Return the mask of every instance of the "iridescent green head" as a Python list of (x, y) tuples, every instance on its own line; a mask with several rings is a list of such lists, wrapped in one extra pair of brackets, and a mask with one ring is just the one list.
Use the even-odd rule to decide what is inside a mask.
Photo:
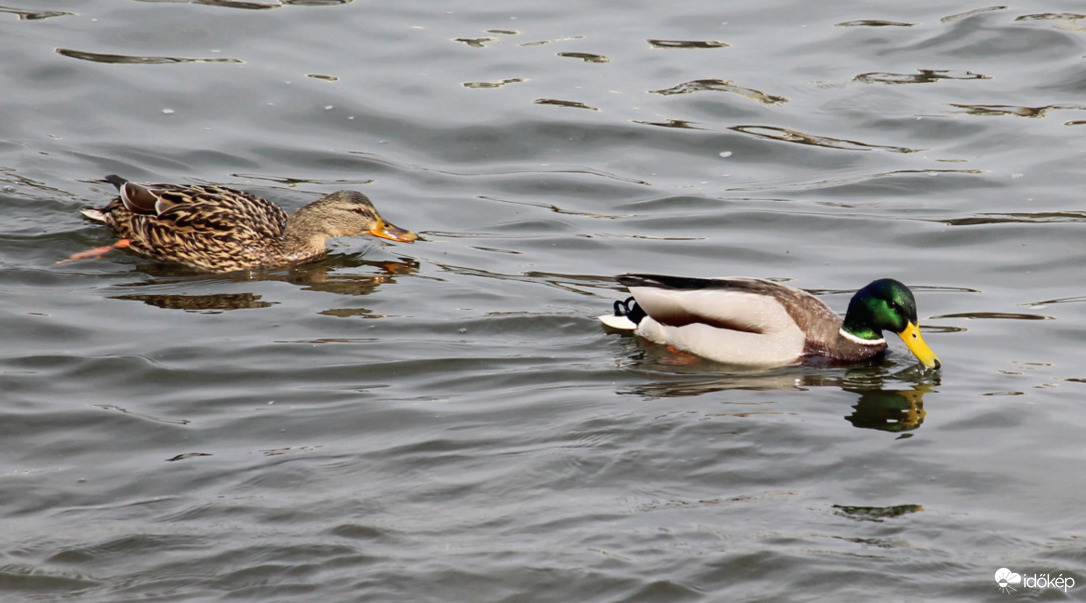
[(922, 364), (930, 368), (940, 368), (941, 364), (937, 357), (924, 341), (919, 331), (915, 299), (912, 293), (904, 284), (892, 279), (878, 279), (858, 291), (851, 300), (841, 329), (858, 338), (866, 340), (881, 340), (883, 330), (889, 330), (899, 335), (907, 346)]

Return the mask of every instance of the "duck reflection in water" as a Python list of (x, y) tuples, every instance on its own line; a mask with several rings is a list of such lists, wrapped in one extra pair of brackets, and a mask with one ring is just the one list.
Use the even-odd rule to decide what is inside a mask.
[(926, 414), (923, 403), (923, 398), (925, 394), (935, 391), (932, 384), (920, 383), (905, 389), (884, 389), (877, 387), (859, 389), (846, 387), (845, 390), (860, 395), (859, 399), (853, 407), (854, 412), (844, 418), (856, 427), (893, 432), (903, 432), (915, 430), (922, 424)]
[[(801, 391), (821, 387), (837, 388), (859, 397), (843, 418), (856, 427), (898, 433), (911, 431), (920, 427), (926, 416), (923, 399), (926, 394), (937, 391), (938, 381), (913, 367), (890, 373), (891, 363), (884, 361), (878, 365), (852, 368), (842, 375), (799, 373), (793, 368), (767, 372), (738, 373), (722, 376), (717, 374), (705, 378), (705, 364), (685, 365), (678, 371), (664, 359), (647, 360), (641, 357), (641, 362), (631, 367), (639, 372), (649, 369), (658, 380), (634, 386), (620, 392), (651, 398), (665, 398), (695, 396), (725, 391)], [(782, 413), (779, 402), (765, 402), (754, 409), (730, 414), (741, 416)], [(660, 380), (660, 368), (666, 369), (667, 377)]]
[[(412, 274), (420, 267), (416, 260), (406, 258), (384, 261), (365, 261), (356, 255), (332, 256), (318, 263), (269, 271), (215, 275), (199, 274), (199, 278), (193, 278), (196, 272), (173, 264), (151, 264), (141, 266), (141, 271), (157, 278), (120, 285), (124, 287), (168, 286), (175, 287), (197, 284), (202, 288), (219, 283), (250, 283), (256, 281), (279, 281), (291, 283), (304, 289), (353, 296), (369, 295), (385, 285), (395, 284), (397, 276)], [(221, 312), (230, 310), (267, 308), (278, 302), (263, 300), (261, 295), (250, 292), (230, 292), (192, 295), (183, 293), (130, 294), (114, 296), (114, 299), (140, 301), (156, 307), (196, 312)], [(330, 308), (321, 313), (340, 315), (368, 314), (367, 310)], [(345, 274), (343, 268), (369, 267), (378, 269), (376, 274)]]

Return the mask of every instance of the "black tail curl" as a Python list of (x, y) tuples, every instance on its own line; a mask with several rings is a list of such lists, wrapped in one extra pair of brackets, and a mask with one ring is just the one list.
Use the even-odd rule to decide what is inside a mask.
[(647, 315), (636, 302), (633, 297), (628, 297), (627, 299), (614, 302), (614, 312), (615, 316), (624, 316), (629, 320), (635, 324), (639, 324), (643, 318)]

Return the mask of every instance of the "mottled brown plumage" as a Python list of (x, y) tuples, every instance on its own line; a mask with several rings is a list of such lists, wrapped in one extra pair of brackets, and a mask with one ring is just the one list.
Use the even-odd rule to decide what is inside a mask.
[(366, 196), (356, 191), (340, 191), (326, 196), (289, 215), (275, 204), (249, 193), (219, 186), (158, 184), (139, 185), (114, 175), (105, 179), (119, 188), (120, 196), (101, 209), (83, 209), (83, 216), (111, 227), (123, 238), (119, 244), (78, 255), (72, 258), (93, 257), (115, 247), (127, 247), (138, 253), (163, 261), (180, 263), (190, 267), (213, 272), (248, 270), (312, 261), (327, 254), (326, 239), (333, 237), (366, 234), (403, 242), (416, 241), (417, 235), (384, 222)]

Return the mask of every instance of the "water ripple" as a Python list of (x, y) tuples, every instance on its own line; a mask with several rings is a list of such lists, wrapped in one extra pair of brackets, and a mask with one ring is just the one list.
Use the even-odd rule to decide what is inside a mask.
[(931, 319), (963, 318), (966, 319), (986, 319), (1009, 320), (1054, 320), (1054, 317), (1035, 314), (1019, 313), (997, 312), (967, 312), (965, 313), (957, 313), (932, 316)]
[(878, 179), (890, 178), (900, 176), (909, 176), (920, 175), (935, 176), (945, 174), (978, 175), (986, 173), (982, 170), (974, 169), (930, 169), (926, 170), (914, 169), (906, 169), (847, 177), (804, 181), (787, 184), (770, 184), (728, 188), (728, 192), (750, 192), (786, 189), (801, 189), (805, 190), (834, 187), (863, 183)]
[(57, 48), (56, 52), (66, 57), (100, 63), (121, 64), (163, 64), (186, 63), (244, 63), (241, 59), (227, 58), (189, 58), (158, 56), (140, 56), (100, 53), (82, 51), (64, 48)]
[(591, 53), (581, 52), (560, 52), (556, 55), (560, 57), (579, 59), (587, 63), (607, 63), (611, 60), (605, 56)]
[(664, 121), (657, 121), (657, 122), (638, 120), (633, 120), (633, 123), (661, 127), (669, 128), (688, 129), (692, 130), (705, 129), (694, 126), (695, 122), (687, 120), (669, 118)]
[(835, 26), (842, 27), (912, 27), (916, 25), (915, 23), (890, 21), (886, 20), (865, 19), (863, 20), (856, 20), (843, 22), (835, 24)]
[(1086, 221), (1086, 211), (1057, 211), (1055, 212), (1032, 212), (997, 214), (982, 213), (967, 217), (945, 220), (940, 220), (945, 224), (953, 226), (969, 226), (1012, 223), (1055, 223), (1078, 222)]
[(500, 39), (492, 37), (480, 37), (478, 38), (454, 38), (453, 41), (463, 43), (471, 47), (478, 48), (484, 48), (491, 44), (498, 43)]
[[(1084, 19), (1086, 19), (1086, 15), (1074, 13), (1039, 13), (1019, 16), (1015, 20), (1016, 22), (1029, 21), (1056, 21), (1070, 23)], [(1083, 31), (1084, 28), (1076, 26), (1071, 28), (1075, 31)]]
[(71, 16), (76, 13), (61, 11), (33, 11), (21, 9), (0, 6), (0, 13), (16, 14), (20, 20), (41, 20), (55, 17), (66, 16)]
[(1008, 7), (1004, 5), (997, 6), (994, 6), (975, 9), (955, 14), (941, 18), (939, 22), (948, 23), (969, 18), (976, 15), (988, 12), (993, 12), (1007, 9)]
[(877, 72), (865, 73), (854, 76), (853, 81), (866, 83), (901, 84), (934, 83), (943, 80), (988, 80), (992, 77), (970, 71), (956, 72), (944, 70), (918, 69), (916, 74)]
[(1086, 301), (1086, 296), (1073, 296), (1070, 297), (1051, 299), (1028, 303), (1029, 304), (1022, 304), (1033, 309), (1043, 309), (1049, 305), (1056, 304), (1081, 303)]
[(217, 7), (250, 10), (269, 10), (291, 5), (298, 6), (333, 6), (349, 4), (354, 0), (276, 0), (272, 3), (264, 3), (245, 0), (139, 0), (144, 2), (151, 1), (158, 2), (187, 3)]
[(553, 43), (560, 42), (584, 39), (585, 36), (581, 35), (575, 35), (547, 40), (539, 40), (520, 44), (520, 46), (528, 47), (535, 46), (545, 45)]
[(868, 506), (847, 506), (834, 504), (833, 507), (840, 515), (854, 519), (865, 521), (883, 522), (887, 519), (899, 517), (910, 513), (914, 513), (924, 511), (923, 506), (916, 504), (906, 504), (882, 507)]
[(528, 78), (513, 77), (500, 80), (490, 81), (464, 82), (462, 85), (467, 88), (478, 89), (490, 89), (502, 87), (512, 83), (520, 83), (529, 81)]
[(843, 150), (861, 151), (882, 150), (897, 153), (914, 153), (924, 150), (898, 146), (880, 145), (853, 140), (843, 139), (809, 134), (790, 129), (772, 126), (756, 125), (742, 125), (730, 127), (729, 129), (758, 137), (787, 142)]
[(532, 102), (536, 104), (549, 105), (564, 107), (586, 109), (594, 111), (598, 111), (601, 109), (590, 106), (582, 102), (548, 98), (538, 98)]
[(725, 42), (717, 41), (671, 40), (653, 39), (648, 39), (647, 41), (653, 48), (670, 49), (701, 49), (724, 48), (731, 46)]
[(278, 1), (273, 4), (268, 4), (249, 1), (237, 0), (192, 0), (192, 3), (196, 4), (219, 7), (252, 10), (262, 10), (279, 8), (283, 5), (282, 0)]
[(1080, 105), (1049, 105), (1033, 107), (1008, 105), (968, 104), (948, 103), (953, 107), (964, 109), (967, 114), (981, 116), (1003, 116), (1007, 115), (1032, 118), (1044, 117), (1049, 112), (1055, 110), (1086, 110), (1086, 106)]
[(704, 92), (723, 92), (736, 94), (760, 103), (770, 105), (777, 105), (785, 103), (788, 99), (782, 96), (771, 95), (755, 89), (738, 86), (727, 80), (717, 79), (702, 79), (682, 83), (669, 88), (649, 91), (651, 93), (666, 96)]

